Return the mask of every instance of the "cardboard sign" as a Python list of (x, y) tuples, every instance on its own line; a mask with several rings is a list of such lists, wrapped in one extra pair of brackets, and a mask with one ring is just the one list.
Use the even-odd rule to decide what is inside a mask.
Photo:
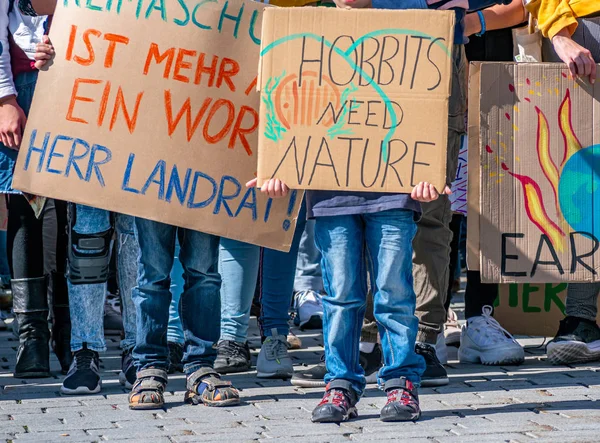
[(272, 201), (244, 185), (256, 175), (259, 95), (256, 91), (256, 76), (259, 59), (261, 18), (264, 5), (240, 0), (217, 0), (191, 3), (175, 0), (126, 2), (65, 0), (59, 2), (52, 26), (51, 37), (57, 53), (54, 65), (40, 76), (17, 165), (14, 186), (27, 192), (89, 205), (283, 250), (289, 250), (301, 195), (292, 193), (291, 198)]
[(451, 208), (453, 212), (464, 215), (467, 215), (467, 189), (468, 167), (468, 139), (466, 135), (462, 135), (461, 148), (459, 152), (456, 177), (455, 178), (451, 185), (452, 193), (449, 197), (451, 204)]
[(264, 13), (259, 85), (261, 89), (258, 182), (273, 178), (280, 178), (292, 188), (389, 192), (410, 192), (419, 181), (431, 182), (440, 190), (446, 183), (446, 154), (449, 98), (451, 81), (454, 14), (449, 11), (415, 11), (355, 10), (305, 8), (301, 9), (269, 9)]
[[(555, 336), (559, 326), (559, 322), (565, 317), (565, 311), (567, 291), (567, 283), (525, 284), (513, 284), (499, 285), (499, 295), (494, 307), (494, 317), (500, 324), (512, 334), (521, 335), (551, 337)], [(600, 298), (598, 301), (600, 309)]]
[(467, 241), (466, 245), (467, 257), (467, 268), (472, 271), (480, 270), (480, 256), (479, 233), (480, 211), (479, 207), (480, 173), (480, 76), (481, 62), (472, 62), (469, 66), (468, 115), (468, 128), (467, 132), (469, 149), (468, 151), (469, 175), (467, 183)]
[(485, 63), (481, 65), (480, 140), (480, 240), (482, 282), (526, 282), (595, 281), (599, 279), (600, 247), (600, 173), (600, 85), (594, 87), (587, 82), (571, 80), (564, 64), (525, 64)]

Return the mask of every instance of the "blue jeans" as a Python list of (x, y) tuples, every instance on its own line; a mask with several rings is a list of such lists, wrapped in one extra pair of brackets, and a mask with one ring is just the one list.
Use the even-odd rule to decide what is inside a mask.
[[(231, 239), (221, 238), (219, 254), (219, 271), (222, 277), (221, 296), (221, 331), (220, 340), (230, 340), (242, 343), (247, 340), (250, 312), (252, 302), (256, 287), (259, 265), (260, 247)], [(286, 307), (284, 315), (288, 315)]]
[(307, 291), (313, 291), (321, 294), (324, 291), (320, 261), (321, 263), (321, 255), (316, 247), (314, 237), (314, 228), (315, 220), (311, 219), (306, 222), (305, 228), (299, 244), (296, 273), (295, 275), (294, 292)]
[(366, 307), (367, 289), (366, 259), (370, 262), (374, 292), (374, 316), (377, 322), (384, 356), (384, 365), (378, 375), (379, 384), (403, 376), (418, 386), (425, 367), (424, 359), (415, 353), (415, 345), (418, 323), (415, 313), (416, 297), (413, 287), (412, 266), (412, 241), (416, 231), (413, 212), (399, 209), (369, 214), (326, 217), (317, 217), (315, 227), (315, 241), (322, 255), (322, 270), (326, 294), (323, 298), (325, 359), (328, 372), (325, 378), (326, 383), (336, 380), (347, 382), (360, 397), (366, 387), (364, 372), (359, 363), (359, 340)]
[(260, 313), (258, 320), (262, 338), (271, 336), (271, 330), (276, 328), (279, 335), (289, 335), (289, 310), (294, 288), (294, 282), (300, 241), (306, 225), (306, 203), (302, 202), (292, 243), (290, 251), (287, 253), (270, 249), (261, 248), (259, 279)]
[(173, 268), (171, 272), (171, 288), (172, 300), (169, 309), (169, 317), (167, 337), (167, 341), (170, 343), (177, 343), (183, 345), (185, 341), (181, 319), (179, 315), (179, 302), (184, 286), (183, 268), (179, 259), (180, 251), (179, 243), (177, 243)]
[(216, 353), (213, 344), (219, 339), (220, 315), (220, 298), (219, 294), (221, 279), (218, 270), (218, 248), (219, 238), (211, 235), (140, 218), (135, 221), (140, 249), (138, 272), (138, 285), (134, 290), (134, 299), (137, 315), (137, 340), (133, 355), (139, 370), (151, 367), (167, 369), (169, 364), (167, 338), (170, 305), (172, 300), (170, 275), (173, 267), (177, 239), (181, 247), (180, 258), (184, 271), (184, 288), (179, 304), (179, 311), (185, 338), (185, 349), (183, 359), (184, 369), (187, 375), (204, 366), (212, 367)]
[(1, 284), (9, 285), (11, 280), (9, 264), (8, 265), (7, 244), (7, 231), (0, 231), (0, 276)]
[[(106, 350), (103, 325), (104, 311), (104, 304), (107, 291), (107, 282), (92, 284), (73, 284), (68, 279), (69, 301), (72, 328), (71, 337), (71, 348), (74, 353), (82, 348), (85, 342), (88, 348), (97, 352), (102, 352)], [(117, 251), (117, 255), (119, 283), (119, 289), (122, 296), (122, 303), (125, 338), (121, 345), (124, 350), (132, 349), (136, 339), (135, 320), (135, 312), (132, 308), (131, 297), (131, 292), (135, 282), (135, 266), (138, 248), (132, 231), (133, 217), (117, 214), (115, 222), (119, 244)], [(78, 204), (70, 206), (75, 212), (76, 221), (73, 229), (80, 234), (98, 234), (111, 229), (111, 216), (109, 211)]]

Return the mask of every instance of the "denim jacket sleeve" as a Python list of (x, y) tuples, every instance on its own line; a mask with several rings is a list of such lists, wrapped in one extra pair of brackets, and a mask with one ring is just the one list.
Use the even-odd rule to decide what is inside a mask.
[(483, 9), (499, 4), (507, 5), (511, 3), (511, 1), (523, 1), (521, 0), (469, 0), (469, 11), (475, 11)]
[(11, 68), (11, 63), (8, 38), (9, 28), (8, 9), (9, 5), (9, 1), (2, 1), (0, 5), (0, 98), (6, 97), (10, 95), (16, 95), (16, 91), (14, 85)]

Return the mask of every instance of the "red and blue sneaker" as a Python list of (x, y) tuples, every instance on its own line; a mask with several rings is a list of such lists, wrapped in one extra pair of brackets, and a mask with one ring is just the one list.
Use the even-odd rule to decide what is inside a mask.
[(326, 392), (322, 400), (313, 411), (312, 416), (312, 422), (323, 423), (339, 423), (354, 418), (358, 417), (356, 406), (358, 401), (358, 397), (354, 391), (349, 387), (345, 389), (329, 384), (326, 388)]
[(382, 409), (380, 415), (380, 419), (385, 422), (408, 421), (417, 421), (421, 415), (417, 389), (412, 382), (403, 377), (395, 379), (389, 380), (386, 383), (384, 388), (387, 395), (387, 403)]

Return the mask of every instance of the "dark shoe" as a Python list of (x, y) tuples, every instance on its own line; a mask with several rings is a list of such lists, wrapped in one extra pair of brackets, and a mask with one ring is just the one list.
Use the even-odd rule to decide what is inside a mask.
[(560, 322), (559, 329), (556, 336), (547, 346), (547, 350), (548, 360), (553, 364), (564, 364), (579, 363), (600, 360), (600, 329), (596, 322), (577, 317), (569, 316)]
[(368, 353), (364, 352), (360, 352), (359, 357), (359, 362), (363, 369), (365, 373), (366, 383), (377, 383), (377, 375), (379, 370), (383, 365), (383, 356), (382, 349), (380, 344), (376, 343), (374, 348), (372, 352)]
[(99, 372), (99, 353), (88, 349), (84, 342), (83, 348), (74, 353), (74, 358), (66, 378), (64, 380), (61, 389), (61, 393), (68, 395), (73, 395), (92, 394), (99, 393), (101, 389), (101, 380)]
[(104, 331), (106, 335), (122, 335), (123, 324), (120, 306), (120, 300), (118, 295), (108, 294), (107, 295), (104, 307)]
[(327, 370), (323, 355), (319, 364), (308, 370), (300, 372), (294, 374), (291, 380), (292, 385), (300, 387), (308, 388), (312, 388), (325, 387), (324, 378), (327, 372)]
[(183, 372), (183, 367), (182, 360), (184, 352), (184, 346), (181, 344), (173, 342), (168, 342), (169, 356), (169, 362), (168, 373), (172, 374), (176, 372)]
[(164, 393), (168, 380), (167, 372), (163, 369), (155, 368), (146, 368), (137, 373), (137, 378), (132, 388), (129, 398), (129, 408), (133, 410), (138, 410), (161, 409), (164, 405)]
[(312, 412), (312, 422), (323, 423), (339, 423), (354, 418), (358, 416), (356, 406), (358, 399), (356, 395), (353, 391), (339, 388), (328, 388), (322, 400)]
[(238, 405), (240, 401), (239, 391), (232, 386), (231, 382), (222, 380), (217, 372), (211, 368), (201, 368), (187, 377), (187, 391), (184, 399), (185, 403), (194, 405), (203, 404), (209, 406), (220, 407)]
[(380, 415), (380, 419), (385, 422), (410, 421), (417, 421), (421, 415), (417, 389), (410, 381), (403, 377), (402, 378), (390, 380), (385, 383), (385, 389), (387, 397), (387, 403), (382, 409)]
[(415, 351), (425, 359), (426, 365), (426, 369), (422, 376), (421, 386), (426, 387), (434, 387), (447, 385), (449, 382), (447, 371), (440, 362), (437, 356), (435, 347), (429, 344), (417, 342), (415, 346)]
[(16, 319), (18, 323), (19, 344), (14, 375), (18, 378), (38, 378), (50, 376), (49, 357), (49, 350), (50, 332), (48, 328), (47, 278), (45, 277), (27, 279), (12, 279), (11, 284), (14, 297), (13, 307)]
[(217, 345), (217, 356), (214, 365), (214, 369), (221, 374), (235, 373), (248, 371), (251, 366), (251, 360), (249, 347), (247, 342), (243, 343), (227, 340), (222, 340)]
[(0, 280), (0, 310), (4, 310), (8, 311), (11, 309), (13, 301), (12, 291), (10, 281), (2, 278)]
[(70, 346), (71, 332), (71, 324), (66, 277), (54, 272), (50, 276), (50, 297), (52, 301), (52, 312), (53, 310), (51, 338), (52, 348), (59, 361), (61, 368), (63, 374), (67, 374), (73, 359)]
[(132, 349), (123, 352), (121, 358), (121, 371), (119, 374), (119, 380), (120, 384), (124, 386), (128, 389), (132, 389), (133, 386), (136, 381), (136, 369), (132, 355)]

